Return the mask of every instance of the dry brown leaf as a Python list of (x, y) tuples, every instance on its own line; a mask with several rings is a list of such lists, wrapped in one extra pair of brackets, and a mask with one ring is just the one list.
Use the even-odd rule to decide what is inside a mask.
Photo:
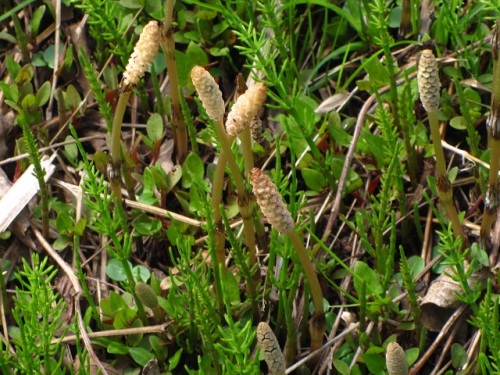
[[(454, 274), (453, 270), (448, 266), (441, 275), (432, 282), (426, 294), (421, 302), (422, 314), (422, 324), (431, 331), (435, 332), (439, 332), (445, 323), (458, 307), (464, 305), (457, 299), (457, 294), (463, 293), (462, 286), (450, 276)], [(474, 284), (481, 278), (475, 273), (468, 279), (468, 283), (471, 288), (474, 288)], [(465, 264), (466, 271), (469, 264)]]
[(320, 104), (315, 110), (315, 113), (322, 114), (330, 112), (336, 110), (344, 105), (349, 98), (350, 94), (347, 92), (342, 92), (329, 97), (322, 102)]

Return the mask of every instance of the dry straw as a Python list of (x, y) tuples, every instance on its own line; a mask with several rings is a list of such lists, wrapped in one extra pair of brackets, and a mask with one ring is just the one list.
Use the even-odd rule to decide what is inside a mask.
[(274, 333), (270, 327), (267, 322), (260, 322), (257, 327), (257, 338), (258, 344), (262, 351), (266, 362), (268, 366), (270, 373), (274, 375), (284, 375), (286, 371), (285, 361), (277, 339)]
[(160, 39), (160, 28), (157, 21), (150, 21), (144, 28), (129, 60), (125, 71), (123, 75), (123, 83), (125, 87), (131, 85), (136, 85), (144, 74), (156, 55), (158, 50)]
[(222, 121), (224, 115), (225, 109), (222, 93), (214, 79), (210, 74), (210, 73), (200, 66), (195, 66), (191, 71), (191, 77), (193, 84), (208, 115), (214, 122)]
[(242, 132), (251, 122), (253, 120), (264, 103), (266, 99), (266, 85), (262, 83), (257, 83), (241, 95), (233, 106), (228, 116), (226, 123), (226, 130), (229, 135), (235, 136)]

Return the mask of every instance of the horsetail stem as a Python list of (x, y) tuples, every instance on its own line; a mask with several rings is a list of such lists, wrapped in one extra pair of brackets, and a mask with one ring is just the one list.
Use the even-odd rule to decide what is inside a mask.
[(424, 50), (419, 61), (417, 77), (420, 97), (423, 106), (428, 114), (432, 140), (436, 159), (436, 186), (440, 200), (445, 209), (448, 218), (452, 224), (454, 235), (461, 238), (464, 245), (468, 245), (468, 240), (463, 231), (458, 215), (457, 211), (453, 203), (453, 198), (452, 187), (447, 174), (444, 153), (441, 141), (441, 137), (439, 129), (438, 114), (440, 94), (440, 85), (437, 62), (431, 50)]
[(137, 84), (156, 55), (159, 46), (160, 38), (160, 28), (157, 21), (150, 21), (144, 28), (129, 60), (121, 83), (121, 92), (115, 112), (113, 120), (110, 151), (111, 155), (111, 170), (110, 174), (111, 186), (116, 198), (121, 200), (121, 145), (120, 141), (121, 135), (121, 128), (124, 114), (131, 92), (132, 86)]

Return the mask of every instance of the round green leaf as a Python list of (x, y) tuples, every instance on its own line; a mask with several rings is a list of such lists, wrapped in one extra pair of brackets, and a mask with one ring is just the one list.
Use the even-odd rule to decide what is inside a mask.
[[(126, 273), (121, 262), (118, 260), (113, 258), (109, 261), (107, 266), (106, 269), (106, 275), (111, 279), (115, 281), (125, 281), (127, 278)], [(129, 261), (130, 267), (132, 266), (130, 262)]]
[(354, 276), (355, 274), (354, 283), (355, 289), (359, 294), (363, 289), (362, 285), (364, 281), (366, 285), (366, 292), (369, 293), (370, 291), (376, 293), (380, 296), (383, 295), (384, 291), (380, 283), (380, 281), (375, 271), (362, 261), (358, 261), (355, 265), (354, 270)]
[(326, 179), (324, 176), (324, 174), (317, 170), (312, 169), (308, 168), (304, 168), (301, 170), (302, 176), (308, 188), (311, 190), (318, 192), (322, 190), (326, 184)]
[(450, 120), (450, 125), (454, 128), (458, 130), (465, 130), (466, 128), (466, 121), (464, 117), (462, 116), (456, 116)]
[(137, 363), (142, 366), (145, 366), (150, 360), (154, 359), (154, 355), (152, 352), (140, 347), (132, 347), (128, 349), (131, 356), (134, 360)]
[(163, 122), (160, 114), (156, 113), (153, 113), (149, 118), (147, 122), (147, 134), (150, 139), (154, 142), (161, 138), (163, 134)]
[(39, 107), (44, 106), (42, 105), (46, 104), (50, 97), (51, 89), (51, 85), (49, 81), (46, 81), (40, 88), (36, 95), (36, 105)]

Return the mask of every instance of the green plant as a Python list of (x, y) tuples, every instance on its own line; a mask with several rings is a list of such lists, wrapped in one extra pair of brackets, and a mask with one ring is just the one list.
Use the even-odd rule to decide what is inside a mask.
[(50, 83), (46, 82), (41, 86), (35, 95), (35, 88), (32, 81), (34, 76), (34, 68), (30, 63), (22, 67), (11, 58), (7, 58), (6, 63), (10, 76), (15, 78), (12, 83), (0, 82), (0, 87), (6, 98), (6, 103), (17, 112), (16, 120), (22, 130), (24, 136), (25, 146), (30, 156), (30, 160), (34, 166), (36, 176), (40, 187), (41, 207), (44, 236), (48, 237), (49, 231), (49, 193), (45, 181), (45, 172), (41, 164), (42, 157), (39, 152), (39, 147), (37, 139), (33, 132), (32, 127), (36, 124), (40, 122), (41, 116), (40, 110), (49, 100), (51, 89)]
[[(97, 232), (107, 236), (111, 239), (111, 243), (107, 246), (107, 250), (121, 263), (128, 283), (128, 287), (136, 302), (139, 316), (144, 325), (146, 324), (147, 318), (142, 304), (134, 292), (135, 283), (132, 269), (128, 260), (130, 256), (132, 245), (132, 236), (127, 229), (127, 221), (126, 214), (121, 205), (114, 205), (113, 211), (109, 211), (113, 201), (107, 192), (107, 187), (104, 182), (103, 176), (98, 173), (93, 165), (90, 164), (81, 143), (77, 142), (78, 147), (84, 163), (84, 168), (87, 174), (87, 178), (83, 185), (83, 189), (87, 192), (86, 202), (90, 211), (88, 223), (89, 227)], [(73, 136), (77, 139), (77, 134), (71, 128)]]
[[(66, 303), (53, 289), (50, 283), (59, 271), (53, 266), (48, 264), (48, 257), (40, 261), (38, 254), (32, 254), (31, 265), (23, 258), (23, 270), (19, 270), (15, 275), (21, 286), (17, 288), (12, 313), (17, 326), (11, 328), (9, 334), (12, 340), (17, 359), (5, 365), (10, 367), (9, 373), (15, 370), (25, 373), (46, 373), (61, 374), (65, 373), (61, 365), (64, 358), (64, 347), (60, 341), (52, 342), (54, 337), (63, 337), (68, 328), (64, 323), (64, 313), (66, 309)], [(62, 328), (62, 333), (56, 333)]]
[[(103, 368), (126, 362), (130, 372), (194, 373), (198, 374), (259, 373), (262, 358), (255, 351), (257, 322), (269, 321), (268, 331), (277, 333), (273, 348), (285, 349), (279, 370), (321, 372), (331, 363), (340, 374), (382, 374), (393, 369), (384, 357), (400, 342), (398, 363), (416, 364), (414, 373), (493, 373), (498, 371), (498, 297), (493, 277), (496, 252), (487, 253), (495, 208), (497, 158), (493, 134), (496, 117), (496, 33), (490, 49), (490, 29), (500, 12), (496, 1), (465, 2), (321, 0), (276, 1), (120, 0), (109, 4), (98, 0), (66, 0), (42, 5), (26, 0), (13, 8), (9, 2), (0, 3), (0, 49), (5, 59), (0, 68), (0, 157), (7, 187), (26, 166), (24, 152), (29, 151), (34, 159), (59, 147), (56, 171), (46, 185), (51, 198), (33, 209), (31, 203), (1, 236), (0, 247), (25, 249), (49, 243), (76, 272), (83, 294), (73, 297), (79, 326), (63, 321), (65, 346), (82, 361), (72, 369), (62, 364), (55, 371), (89, 374), (93, 365)], [(428, 334), (424, 307), (417, 301), (446, 262), (461, 306), (451, 317), (468, 314), (466, 341), (456, 343), (451, 319), (437, 335)], [(149, 73), (137, 81), (128, 70), (119, 84), (136, 38), (150, 20), (165, 21), (160, 30), (163, 55), (155, 52)], [(442, 67), (441, 77), (428, 75), (434, 86), (426, 92), (438, 103), (426, 114), (418, 101), (416, 56), (432, 44)], [(10, 373), (27, 367), (28, 355), (11, 357), (20, 345), (11, 335), (0, 346), (0, 372)], [(249, 183), (253, 167), (271, 172), (272, 194), (262, 194), (262, 186), (254, 188), (264, 216), (255, 211)], [(111, 177), (122, 175), (129, 199), (113, 199), (103, 173), (109, 163), (108, 148), (115, 166)], [(18, 270), (13, 278), (8, 262), (2, 265), (2, 302), (8, 307), (12, 289), (23, 289)], [(32, 238), (24, 213), (36, 219), (48, 214), (49, 236)], [(212, 77), (198, 88), (191, 71)], [(216, 93), (214, 114), (203, 91)], [(442, 199), (443, 179), (454, 190)], [(119, 198), (123, 181), (114, 181), (114, 196)], [(450, 213), (435, 210), (434, 195)], [(1, 317), (19, 332), (21, 323)], [(432, 168), (437, 157), (437, 190)], [(478, 272), (488, 281), (473, 283)], [(58, 363), (60, 357), (54, 354), (46, 363)], [(475, 228), (481, 223), (481, 238), (477, 241)], [(486, 117), (491, 145), (486, 146)], [(329, 336), (323, 350), (313, 352)], [(72, 137), (64, 133), (71, 122)], [(266, 198), (279, 205), (266, 206)], [(427, 115), (433, 128), (426, 130)], [(448, 343), (436, 351), (446, 336)], [(0, 197), (4, 180), (0, 173)]]
[(72, 4), (81, 9), (91, 16), (89, 17), (90, 33), (93, 38), (98, 44), (96, 49), (96, 57), (101, 64), (108, 59), (111, 55), (119, 56), (123, 65), (125, 64), (132, 48), (133, 41), (124, 39), (122, 34), (129, 26), (133, 18), (133, 14), (118, 3), (111, 3), (101, 0), (70, 0)]

